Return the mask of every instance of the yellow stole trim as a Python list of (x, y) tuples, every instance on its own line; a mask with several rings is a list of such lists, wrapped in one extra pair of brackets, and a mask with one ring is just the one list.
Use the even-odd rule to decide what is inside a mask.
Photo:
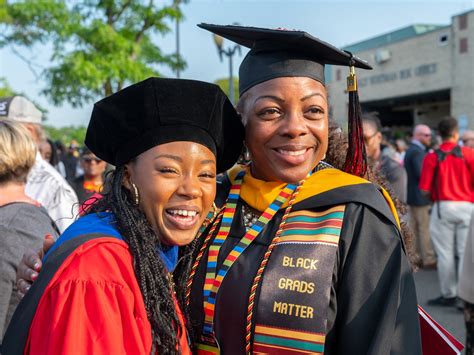
[[(306, 199), (331, 190), (346, 186), (371, 183), (367, 180), (341, 171), (333, 168), (329, 168), (318, 171), (313, 174), (306, 180), (296, 198), (295, 203), (301, 202)], [(247, 172), (244, 177), (241, 189), (240, 197), (251, 207), (259, 211), (264, 211), (286, 185), (286, 183), (274, 181), (265, 181), (257, 179), (252, 176), (249, 168), (246, 168)], [(382, 188), (382, 193), (392, 212), (397, 223), (400, 228), (400, 221), (393, 202), (387, 192)], [(230, 169), (227, 173), (232, 184), (236, 176), (244, 167), (237, 165)], [(287, 208), (287, 202), (281, 207), (282, 208)]]

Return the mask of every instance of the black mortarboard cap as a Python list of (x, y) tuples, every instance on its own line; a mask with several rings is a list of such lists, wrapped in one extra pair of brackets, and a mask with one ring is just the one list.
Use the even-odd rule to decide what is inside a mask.
[(239, 91), (240, 95), (250, 88), (262, 82), (279, 77), (293, 77), (300, 76), (309, 77), (324, 83), (324, 65), (329, 64), (347, 66), (351, 65), (365, 69), (372, 69), (366, 62), (315, 37), (303, 31), (280, 29), (273, 29), (228, 25), (199, 24), (198, 26), (250, 49), (240, 66), (239, 73)]
[(244, 136), (244, 129), (239, 117), (230, 101), (217, 85), (199, 81), (178, 79), (150, 78), (126, 88), (96, 103), (92, 113), (85, 140), (86, 146), (100, 158), (113, 165), (119, 166), (126, 163), (143, 152), (158, 145), (176, 141), (189, 141), (201, 144), (209, 148), (216, 156), (218, 173), (228, 170), (237, 160), (241, 152)]
[(324, 84), (324, 65), (329, 64), (334, 65), (349, 66), (351, 71), (348, 77), (349, 109), (348, 131), (349, 141), (349, 148), (344, 166), (345, 171), (358, 176), (365, 176), (367, 168), (367, 163), (362, 131), (361, 114), (354, 67), (365, 69), (373, 69), (368, 63), (353, 55), (315, 37), (303, 31), (280, 29), (273, 29), (227, 25), (198, 24), (198, 26), (250, 49), (239, 68), (239, 94), (241, 95), (250, 88), (265, 81), (281, 77), (309, 77)]

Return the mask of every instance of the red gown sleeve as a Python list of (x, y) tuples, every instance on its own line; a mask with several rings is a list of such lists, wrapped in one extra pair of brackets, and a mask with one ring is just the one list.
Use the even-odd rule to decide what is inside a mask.
[(51, 281), (40, 302), (30, 329), (25, 354), (149, 354), (151, 350), (151, 328), (147, 318), (142, 296), (133, 272), (132, 259), (124, 242), (108, 238), (100, 238), (84, 244), (68, 257)]

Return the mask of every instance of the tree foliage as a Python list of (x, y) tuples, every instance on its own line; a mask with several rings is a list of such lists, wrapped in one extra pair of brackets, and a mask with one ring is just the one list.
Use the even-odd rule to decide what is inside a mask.
[(7, 97), (14, 96), (15, 94), (12, 88), (10, 87), (5, 78), (0, 78), (0, 98), (3, 97)]
[(83, 146), (86, 132), (86, 127), (82, 126), (71, 126), (58, 128), (50, 126), (44, 126), (44, 128), (48, 137), (49, 138), (54, 141), (58, 141), (58, 140), (67, 145), (69, 145), (73, 140), (77, 142)]
[(5, 0), (0, 0), (0, 22), (4, 23), (8, 23), (10, 21), (9, 16), (7, 10), (7, 1)]
[(173, 54), (164, 54), (153, 41), (169, 31), (170, 20), (182, 18), (178, 2), (158, 5), (152, 0), (85, 0), (79, 1), (51, 0), (24, 0), (6, 3), (4, 17), (0, 16), (0, 45), (31, 47), (38, 45), (52, 45), (51, 64), (41, 73), (46, 81), (46, 86), (43, 92), (56, 104), (67, 102), (76, 107), (119, 90), (125, 85), (142, 80), (150, 76), (160, 76), (159, 66), (164, 65), (173, 69), (186, 67), (184, 61)]
[[(230, 97), (229, 88), (229, 78), (223, 78), (215, 81), (214, 83), (218, 85), (227, 96)], [(239, 91), (238, 86), (239, 88), (239, 81), (237, 77), (233, 77), (233, 82), (234, 98), (233, 102), (235, 105), (238, 101), (239, 97)]]

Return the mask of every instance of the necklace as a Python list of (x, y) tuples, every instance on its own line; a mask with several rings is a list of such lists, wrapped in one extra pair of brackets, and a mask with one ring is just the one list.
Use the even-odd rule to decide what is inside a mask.
[(257, 222), (260, 215), (256, 212), (244, 202), (242, 205), (242, 213), (244, 222), (244, 226), (248, 229), (250, 228)]
[[(258, 211), (249, 206), (245, 201), (243, 201), (242, 206), (242, 217), (243, 215), (244, 226), (248, 229), (250, 228), (257, 222), (261, 212)], [(331, 165), (321, 160), (313, 170), (313, 173), (322, 170), (327, 169), (333, 167)]]

